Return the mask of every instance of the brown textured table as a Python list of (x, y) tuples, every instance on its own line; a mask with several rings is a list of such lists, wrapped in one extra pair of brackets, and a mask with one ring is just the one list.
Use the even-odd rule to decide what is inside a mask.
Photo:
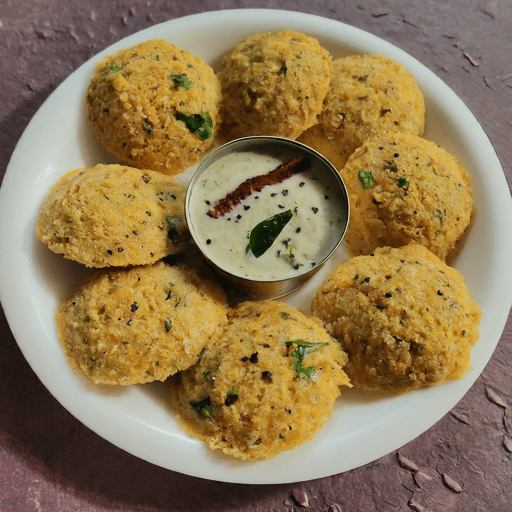
[[(297, 484), (252, 486), (218, 483), (181, 475), (139, 460), (103, 440), (71, 416), (46, 390), (22, 356), (2, 312), (0, 316), (0, 512), (56, 511), (289, 511), (293, 510), (361, 512), (410, 510), (423, 511), (510, 511), (512, 490), (512, 320), (510, 316), (497, 350), (481, 376), (458, 405), (429, 430), (404, 447), (372, 463), (343, 474)], [(0, 0), (0, 179), (4, 173), (16, 143), (36, 110), (61, 81), (81, 64), (113, 42), (148, 26), (181, 16), (211, 10), (254, 7), (296, 10), (331, 18), (362, 28), (400, 47), (430, 68), (460, 96), (485, 129), (502, 163), (508, 182), (512, 184), (512, 3), (508, 0), (453, 0), (443, 3), (433, 0), (319, 0), (314, 2), (279, 0), (191, 0), (183, 2), (164, 0)]]

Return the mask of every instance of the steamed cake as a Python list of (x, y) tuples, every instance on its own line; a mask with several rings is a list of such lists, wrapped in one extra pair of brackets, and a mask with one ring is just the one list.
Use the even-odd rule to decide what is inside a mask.
[(202, 350), (209, 346), (212, 335), (219, 326), (226, 321), (226, 299), (223, 291), (218, 285), (199, 277), (195, 271), (183, 265), (171, 266), (161, 261), (151, 265), (136, 267), (129, 270), (112, 268), (97, 271), (77, 287), (72, 294), (57, 310), (56, 317), (59, 338), (69, 363), (96, 383), (128, 385), (166, 379), (170, 375), (195, 363), (198, 359)]
[(106, 149), (130, 165), (173, 175), (183, 171), (199, 160), (202, 154), (211, 147), (218, 124), (218, 104), (220, 100), (220, 87), (212, 68), (200, 58), (164, 40), (153, 39), (107, 56), (98, 63), (88, 85), (86, 100), (88, 116), (95, 134)]
[(302, 135), (298, 140), (317, 150), (333, 163), (337, 169), (341, 169), (349, 157), (366, 139), (372, 135), (389, 131), (400, 131), (422, 136), (424, 129), (425, 111), (424, 98), (413, 75), (401, 65), (390, 59), (379, 55), (352, 55), (333, 60), (331, 66), (331, 81), (317, 124)]
[(461, 274), (447, 265), (422, 245), (410, 245), (400, 248), (376, 248), (374, 255), (355, 257), (337, 267), (327, 278), (318, 290), (312, 302), (312, 313), (322, 320), (327, 331), (338, 340), (348, 354), (348, 362), (344, 369), (355, 387), (377, 390), (385, 390), (398, 393), (461, 378), (469, 368), (471, 347), (477, 342), (481, 310), (473, 300)]
[(340, 173), (346, 185), (349, 197), (351, 213), (345, 240), (352, 255), (369, 254), (377, 247), (386, 246), (398, 247), (411, 243), (424, 245), (443, 260), (449, 255), (471, 220), (473, 205), (471, 182), (467, 172), (453, 155), (432, 142), (411, 134), (396, 132), (376, 136), (366, 141), (349, 159), (346, 165)]
[(245, 136), (260, 135), (282, 136), (294, 139), (304, 131), (315, 123), (329, 86), (331, 57), (326, 50), (321, 47), (317, 40), (301, 33), (289, 30), (254, 34), (237, 45), (223, 60), (218, 72), (222, 93), (221, 115), (222, 119), (221, 136), (225, 139), (232, 139)]
[(67, 258), (92, 267), (139, 265), (152, 263), (170, 254), (175, 254), (183, 250), (187, 243), (189, 235), (185, 220), (184, 207), (186, 189), (173, 178), (156, 172), (112, 164), (108, 165), (99, 164), (94, 167), (75, 170), (62, 177), (49, 191), (41, 207), (36, 225), (36, 235), (54, 252), (62, 254)]
[[(211, 449), (219, 449), (228, 454), (246, 460), (265, 459), (304, 443), (313, 437), (331, 415), (335, 399), (340, 393), (339, 386), (350, 385), (343, 369), (347, 359), (337, 342), (326, 333), (319, 321), (282, 302), (269, 300), (257, 302), (243, 302), (228, 313), (228, 322), (196, 365), (176, 375), (176, 380), (171, 390), (173, 403), (187, 433), (206, 441)], [(310, 344), (309, 348), (298, 346), (304, 342)], [(302, 350), (306, 351), (302, 359), (298, 353)]]

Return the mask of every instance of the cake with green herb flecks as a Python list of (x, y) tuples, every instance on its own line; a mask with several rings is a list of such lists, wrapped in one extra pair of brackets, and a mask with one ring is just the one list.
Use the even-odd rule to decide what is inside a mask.
[(337, 267), (323, 282), (312, 301), (312, 313), (322, 320), (327, 331), (337, 339), (349, 356), (345, 370), (355, 387), (399, 393), (444, 382), (448, 380), (461, 378), (469, 368), (471, 347), (477, 342), (481, 310), (473, 300), (462, 275), (421, 245), (409, 245), (399, 248), (378, 248), (373, 255), (355, 257)]
[(413, 75), (401, 65), (391, 59), (378, 55), (351, 55), (333, 60), (331, 64), (331, 81), (317, 124), (302, 134), (299, 140), (320, 152), (339, 170), (343, 167), (350, 155), (372, 135), (394, 131), (400, 131), (422, 136), (424, 131), (425, 111), (424, 98)]
[(220, 99), (220, 87), (212, 68), (200, 58), (164, 40), (153, 39), (107, 56), (98, 63), (88, 85), (86, 100), (88, 116), (94, 132), (103, 146), (110, 152), (129, 164), (140, 168), (149, 169), (172, 175), (182, 172), (196, 162), (212, 146), (218, 123), (218, 106)]
[(246, 136), (261, 135), (281, 136), (295, 139), (305, 130), (315, 124), (329, 86), (331, 57), (316, 39), (292, 30), (254, 34), (238, 44), (223, 60), (219, 68), (218, 75), (222, 92), (221, 114), (222, 120), (221, 137), (228, 140)]
[(63, 254), (67, 258), (92, 267), (122, 266), (150, 264), (168, 255), (182, 252), (188, 244), (189, 234), (185, 221), (184, 206), (186, 189), (173, 178), (157, 172), (113, 164), (107, 165), (99, 164), (94, 167), (75, 170), (65, 175), (51, 188), (41, 206), (36, 225), (36, 236), (55, 253)]
[(185, 431), (205, 441), (213, 449), (219, 449), (228, 454), (246, 460), (265, 459), (309, 441), (331, 416), (335, 400), (340, 394), (339, 387), (350, 385), (343, 368), (348, 358), (336, 341), (326, 333), (319, 321), (281, 301), (242, 302), (228, 313), (228, 322), (196, 364), (187, 370), (178, 374), (171, 390), (172, 400)]
[(198, 360), (202, 352), (210, 345), (212, 335), (226, 320), (226, 301), (224, 292), (220, 286), (200, 276), (192, 269), (183, 265), (172, 266), (161, 261), (156, 264), (125, 269), (107, 269), (97, 271), (74, 289), (70, 297), (61, 304), (56, 313), (59, 340), (71, 366), (80, 371), (97, 384), (114, 384), (125, 385), (164, 380), (170, 375), (187, 368)]
[(411, 243), (422, 244), (443, 260), (449, 255), (469, 224), (473, 211), (473, 203), (471, 181), (467, 172), (452, 154), (432, 142), (411, 134), (395, 132), (378, 135), (366, 141), (349, 159), (346, 165), (340, 172), (347, 188), (350, 204), (350, 220), (345, 238), (346, 243), (352, 255), (370, 254), (378, 247), (387, 246), (398, 247)]

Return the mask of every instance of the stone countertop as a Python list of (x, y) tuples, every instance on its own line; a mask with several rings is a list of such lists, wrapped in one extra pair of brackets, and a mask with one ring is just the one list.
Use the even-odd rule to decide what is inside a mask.
[[(12, 335), (4, 315), (0, 313), (0, 512), (134, 511), (145, 512), (204, 511), (286, 511), (299, 510), (343, 512), (398, 511), (512, 511), (509, 498), (512, 494), (512, 319), (510, 315), (497, 350), (485, 370), (460, 403), (429, 430), (395, 452), (352, 471), (317, 480), (293, 484), (251, 486), (208, 481), (168, 471), (141, 460), (111, 445), (76, 420), (52, 397), (27, 364)], [(77, 67), (113, 42), (156, 23), (199, 12), (237, 8), (276, 8), (311, 13), (345, 22), (379, 36), (408, 52), (440, 77), (462, 98), (486, 131), (502, 163), (508, 182), (512, 184), (512, 3), (508, 0), (453, 0), (443, 3), (433, 0), (318, 0), (314, 2), (283, 0), (190, 0), (184, 3), (167, 0), (0, 0), (0, 180), (24, 128), (49, 94)]]

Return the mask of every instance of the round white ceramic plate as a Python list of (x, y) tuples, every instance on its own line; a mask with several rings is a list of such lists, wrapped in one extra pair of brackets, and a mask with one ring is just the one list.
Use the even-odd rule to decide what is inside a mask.
[[(428, 429), (460, 400), (484, 368), (499, 341), (512, 303), (512, 205), (507, 183), (496, 155), (481, 127), (459, 98), (436, 76), (413, 58), (385, 41), (355, 28), (327, 19), (289, 11), (234, 10), (203, 13), (156, 25), (120, 41), (83, 65), (58, 87), (36, 114), (23, 135), (12, 157), (1, 189), (0, 204), (0, 297), (12, 331), (27, 360), (41, 380), (62, 405), (92, 430), (124, 450), (155, 464), (178, 472), (214, 480), (255, 484), (292, 482), (313, 479), (346, 471), (374, 460), (398, 448)], [(414, 74), (425, 96), (427, 116), (425, 136), (456, 155), (472, 176), (476, 211), (475, 218), (451, 263), (466, 276), (468, 286), (483, 311), (479, 341), (472, 351), (472, 369), (462, 380), (396, 397), (347, 389), (338, 401), (331, 419), (312, 441), (267, 461), (244, 463), (208, 449), (205, 444), (184, 434), (175, 420), (167, 399), (167, 383), (156, 383), (127, 387), (96, 386), (69, 367), (59, 346), (54, 319), (55, 309), (72, 282), (86, 270), (80, 266), (52, 253), (35, 238), (34, 225), (43, 198), (51, 185), (70, 169), (116, 161), (100, 147), (86, 121), (84, 102), (86, 87), (96, 62), (106, 54), (151, 38), (163, 38), (199, 56), (215, 67), (222, 55), (253, 32), (293, 29), (315, 37), (336, 57), (354, 53), (382, 54), (402, 64)], [(333, 264), (347, 258), (342, 247), (334, 259), (304, 288), (286, 299), (307, 312), (314, 291)], [(186, 184), (192, 173), (188, 171), (179, 179)]]

